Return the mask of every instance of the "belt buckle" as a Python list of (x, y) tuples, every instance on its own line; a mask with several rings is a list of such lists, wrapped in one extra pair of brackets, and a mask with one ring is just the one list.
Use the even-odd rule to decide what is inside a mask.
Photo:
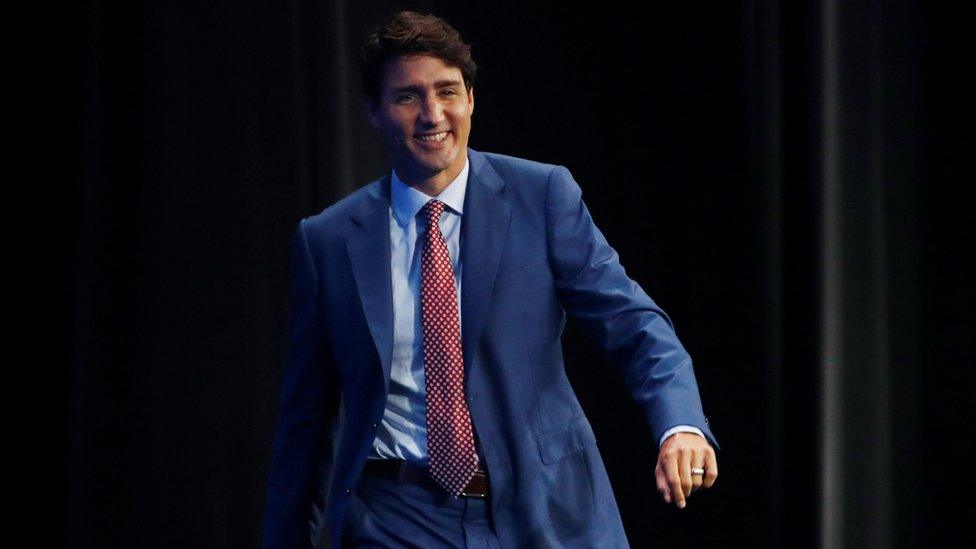
[[(486, 498), (486, 493), (474, 492), (468, 492), (463, 489), (460, 495), (464, 497), (473, 497), (477, 498), (482, 499)], [(479, 470), (474, 473), (472, 480), (473, 482), (474, 478), (480, 476), (485, 479), (484, 484), (486, 491), (488, 486), (487, 479), (484, 471)], [(473, 483), (469, 482), (469, 486)]]

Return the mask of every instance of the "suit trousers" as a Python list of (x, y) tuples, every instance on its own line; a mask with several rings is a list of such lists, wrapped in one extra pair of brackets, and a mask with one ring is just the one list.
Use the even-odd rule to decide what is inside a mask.
[(491, 520), (489, 499), (483, 498), (453, 497), (442, 490), (373, 475), (364, 474), (360, 479), (345, 515), (342, 532), (342, 548), (376, 547), (389, 548), (428, 548), (435, 547), (477, 549), (501, 548)]

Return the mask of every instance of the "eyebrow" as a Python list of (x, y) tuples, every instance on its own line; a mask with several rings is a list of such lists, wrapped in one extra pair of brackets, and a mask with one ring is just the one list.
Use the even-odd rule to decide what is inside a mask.
[[(434, 88), (440, 88), (452, 86), (458, 86), (463, 83), (459, 80), (441, 80), (434, 83)], [(410, 91), (417, 92), (423, 92), (423, 87), (416, 85), (409, 85), (397, 88), (393, 90), (394, 93), (398, 93)]]

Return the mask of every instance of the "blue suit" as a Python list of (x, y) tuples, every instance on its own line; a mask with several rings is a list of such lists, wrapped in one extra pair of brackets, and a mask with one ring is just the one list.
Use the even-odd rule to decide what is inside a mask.
[[(605, 353), (646, 415), (655, 441), (669, 428), (681, 424), (696, 426), (717, 447), (703, 413), (690, 358), (676, 336), (670, 319), (627, 274), (581, 200), (581, 190), (567, 168), (468, 148), (470, 170), (461, 227), (462, 291), (462, 344), (469, 409), (490, 481), (492, 514), (498, 537), (504, 547), (626, 547), (627, 542), (610, 483), (590, 425), (565, 374), (560, 339), (567, 314), (577, 320)], [(264, 541), (266, 548), (307, 547), (339, 541), (344, 516), (384, 412), (393, 344), (393, 321), (389, 229), (390, 186), (389, 173), (320, 212), (301, 221), (294, 237), (292, 317), (269, 479)]]

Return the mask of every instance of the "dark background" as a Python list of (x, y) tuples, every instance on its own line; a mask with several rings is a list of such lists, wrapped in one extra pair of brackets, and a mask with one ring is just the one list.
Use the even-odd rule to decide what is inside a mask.
[(256, 547), (260, 544), (265, 487), (284, 353), (290, 279), (288, 245), (297, 222), (389, 170), (383, 147), (363, 116), (355, 59), (363, 31), (395, 8), (436, 12), (461, 31), (479, 65), (470, 147), (568, 166), (584, 191), (584, 200), (632, 277), (668, 312), (693, 358), (707, 416), (721, 445), (719, 482), (680, 511), (662, 503), (654, 488), (655, 440), (613, 371), (573, 324), (564, 333), (567, 367), (597, 436), (633, 546), (929, 546), (957, 539), (971, 509), (967, 379), (973, 366), (972, 234), (971, 92), (962, 81), (972, 70), (967, 24), (947, 3), (781, 1), (614, 3), (562, 9), (549, 2), (85, 2), (70, 12), (56, 55), (64, 69), (67, 113), (58, 132), (70, 187), (54, 207), (52, 219), (65, 222), (64, 286), (51, 294), (69, 307), (55, 347), (64, 372), (55, 397), (59, 456), (54, 522), (68, 547)]

